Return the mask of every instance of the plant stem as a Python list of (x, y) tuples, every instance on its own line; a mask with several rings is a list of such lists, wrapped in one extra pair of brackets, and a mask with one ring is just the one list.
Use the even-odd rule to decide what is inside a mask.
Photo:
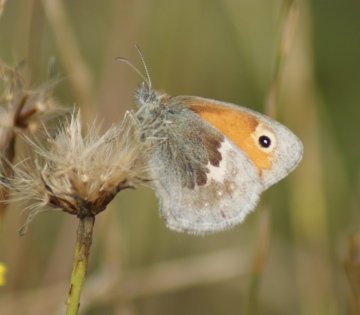
[(269, 212), (267, 208), (264, 208), (261, 214), (260, 221), (260, 225), (259, 242), (256, 251), (252, 266), (250, 282), (249, 289), (249, 294), (248, 307), (247, 314), (252, 315), (257, 313), (258, 302), (258, 298), (262, 276), (264, 271), (266, 261), (268, 245), (270, 237), (270, 231)]
[(67, 301), (66, 300), (67, 308), (66, 315), (76, 315), (78, 311), (81, 292), (86, 273), (88, 263), (88, 259), (92, 242), (93, 226), (94, 226), (95, 218), (94, 216), (86, 216), (80, 219), (78, 228), (77, 233), (77, 239), (75, 249), (73, 268), (71, 276), (71, 281), (69, 293)]
[(276, 118), (279, 95), (283, 74), (285, 63), (288, 57), (291, 44), (294, 37), (294, 33), (297, 25), (297, 21), (299, 10), (297, 5), (297, 1), (293, 0), (285, 0), (284, 5), (284, 20), (282, 25), (281, 36), (280, 41), (278, 46), (276, 62), (273, 78), (267, 98), (265, 103), (266, 109), (266, 114), (274, 119)]

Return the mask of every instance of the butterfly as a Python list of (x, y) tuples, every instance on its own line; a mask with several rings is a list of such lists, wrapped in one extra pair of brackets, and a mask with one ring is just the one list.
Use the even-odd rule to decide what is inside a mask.
[(195, 96), (170, 96), (153, 88), (142, 54), (138, 48), (146, 71), (147, 79), (129, 62), (123, 58), (117, 58), (127, 63), (141, 75), (145, 82), (140, 85), (135, 92), (135, 103), (138, 108), (135, 114), (137, 139), (147, 147), (151, 148), (147, 161), (150, 177), (160, 203), (160, 215), (170, 229), (193, 234), (206, 234), (228, 229), (241, 222), (255, 208), (261, 193), (286, 176), (298, 165), (302, 158), (303, 146), (298, 137), (284, 125), (262, 114), (247, 108), (228, 103)]

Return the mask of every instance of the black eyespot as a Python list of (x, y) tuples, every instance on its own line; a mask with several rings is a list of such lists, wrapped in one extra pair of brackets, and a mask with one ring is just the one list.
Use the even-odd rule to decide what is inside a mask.
[(263, 148), (267, 148), (270, 147), (271, 143), (271, 141), (269, 137), (262, 135), (264, 136), (260, 136), (259, 139), (259, 143)]

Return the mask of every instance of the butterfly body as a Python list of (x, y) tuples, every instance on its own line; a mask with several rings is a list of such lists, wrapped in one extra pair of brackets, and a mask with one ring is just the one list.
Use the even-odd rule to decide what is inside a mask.
[(193, 234), (204, 234), (227, 229), (243, 221), (247, 214), (254, 209), (263, 191), (284, 177), (295, 168), (301, 159), (303, 150), (301, 141), (286, 127), (266, 116), (246, 108), (231, 104), (193, 96), (178, 96), (172, 97), (141, 84), (135, 94), (135, 101), (139, 108), (136, 114), (138, 139), (151, 149), (148, 161), (150, 176), (153, 180), (153, 184), (160, 201), (160, 213), (169, 228)]

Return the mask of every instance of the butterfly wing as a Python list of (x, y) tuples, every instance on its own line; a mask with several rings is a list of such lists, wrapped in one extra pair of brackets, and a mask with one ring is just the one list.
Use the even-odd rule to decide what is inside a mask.
[[(277, 182), (289, 174), (298, 165), (302, 158), (303, 152), (303, 147), (302, 143), (297, 136), (286, 127), (278, 122), (266, 116), (247, 108), (231, 104), (198, 97), (179, 96), (179, 101), (218, 129), (239, 147), (243, 151), (247, 154), (256, 167), (260, 176), (260, 179), (265, 189)], [(261, 142), (262, 139), (268, 139), (267, 147), (263, 146)]]
[(243, 221), (245, 217), (255, 206), (264, 187), (260, 180), (258, 170), (247, 154), (242, 150), (231, 140), (193, 111), (183, 106), (180, 97), (171, 98), (167, 105), (169, 109), (166, 118), (170, 123), (166, 131), (166, 138), (155, 146), (149, 160), (150, 177), (154, 178), (153, 184), (160, 201), (160, 213), (169, 228), (194, 234), (203, 234), (223, 230)]
[[(220, 148), (222, 159), (218, 167), (207, 165), (209, 171), (206, 175), (207, 182), (203, 185), (195, 183), (193, 187), (183, 185), (182, 173), (167, 167), (169, 161), (158, 156), (154, 156), (151, 160), (151, 176), (156, 179), (153, 183), (160, 201), (160, 213), (168, 227), (175, 230), (196, 234), (201, 234), (223, 230), (243, 221), (244, 217), (255, 207), (262, 189), (256, 170), (250, 162), (247, 156), (237, 149), (229, 140), (225, 138)], [(195, 169), (202, 166), (193, 164), (187, 168)]]
[(160, 213), (170, 229), (196, 234), (203, 234), (223, 230), (243, 221), (246, 215), (255, 207), (261, 192), (284, 177), (297, 166), (302, 156), (302, 143), (289, 129), (268, 117), (246, 108), (230, 104), (192, 96), (178, 96), (167, 99), (159, 106), (155, 106), (154, 115), (144, 129), (144, 135), (147, 133), (162, 140), (154, 147), (149, 159), (149, 167), (154, 187), (160, 200)]

